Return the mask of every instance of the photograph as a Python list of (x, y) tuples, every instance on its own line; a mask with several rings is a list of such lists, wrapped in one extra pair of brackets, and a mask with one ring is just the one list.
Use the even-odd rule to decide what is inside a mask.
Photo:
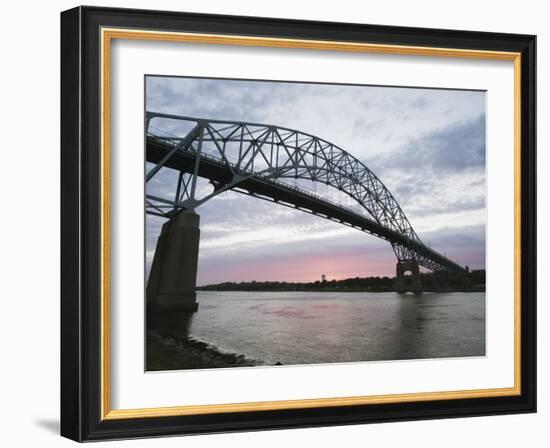
[[(58, 88), (42, 90), (59, 98), (59, 125), (46, 127), (61, 144), (56, 169), (36, 161), (31, 167), (50, 176), (59, 171), (59, 220), (46, 220), (36, 232), (36, 220), (14, 220), (30, 229), (24, 233), (49, 242), (48, 224), (59, 225), (60, 307), (51, 307), (57, 316), (35, 313), (50, 328), (61, 327), (48, 344), (55, 344), (55, 368), (42, 370), (61, 377), (56, 389), (39, 387), (30, 397), (51, 389), (59, 398), (59, 433), (77, 442), (155, 438), (180, 443), (174, 436), (251, 432), (275, 444), (300, 445), (320, 428), (328, 447), (354, 439), (354, 429), (368, 423), (368, 441), (388, 445), (388, 424), (404, 425), (396, 444), (416, 440), (433, 447), (450, 434), (461, 447), (475, 440), (495, 445), (500, 439), (515, 443), (542, 433), (536, 417), (510, 416), (513, 431), (502, 431), (502, 415), (538, 413), (537, 362), (537, 221), (541, 216), (537, 200), (537, 138), (537, 47), (542, 29), (538, 18), (527, 27), (514, 24), (521, 12), (504, 9), (486, 26), (477, 19), (492, 16), (489, 8), (459, 8), (453, 13), (391, 7), (385, 17), (338, 4), (332, 13), (293, 2), (286, 15), (274, 10), (261, 15), (258, 4), (238, 11), (233, 4), (208, 11), (171, 10), (167, 3), (156, 10), (77, 5), (60, 13), (55, 44), (60, 64)], [(25, 67), (16, 74), (35, 73), (21, 57)], [(19, 142), (25, 130), (7, 135)], [(272, 437), (289, 432), (289, 441)], [(28, 49), (20, 54), (46, 54)]]
[(145, 155), (144, 165), (145, 275), (145, 371), (286, 366), (475, 357), (486, 357), (486, 207), (486, 90), (477, 90), (244, 79), (210, 78), (147, 74), (144, 81)]

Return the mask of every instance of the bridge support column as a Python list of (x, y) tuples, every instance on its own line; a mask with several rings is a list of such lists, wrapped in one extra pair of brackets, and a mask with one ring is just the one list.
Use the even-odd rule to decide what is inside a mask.
[[(422, 286), (420, 276), (420, 272), (419, 267), (417, 262), (413, 260), (414, 261), (398, 261), (396, 268), (396, 285), (395, 285), (397, 292), (403, 293), (407, 291), (418, 292), (422, 292)], [(405, 275), (406, 272), (411, 272), (411, 281), (408, 285), (407, 279)]]
[(164, 224), (158, 241), (147, 286), (147, 306), (157, 309), (188, 311), (196, 311), (198, 307), (195, 290), (196, 284), (200, 231), (199, 227), (200, 216), (192, 211), (183, 211)]

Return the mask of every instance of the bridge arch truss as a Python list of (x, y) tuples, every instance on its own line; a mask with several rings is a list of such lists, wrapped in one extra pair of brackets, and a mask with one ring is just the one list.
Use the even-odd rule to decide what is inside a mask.
[[(146, 182), (150, 182), (163, 167), (170, 167), (173, 159), (184, 156), (189, 162), (179, 171), (172, 198), (161, 197), (146, 193), (146, 213), (168, 217), (186, 209), (195, 209), (205, 202), (226, 191), (237, 188), (248, 180), (254, 179), (266, 182), (286, 182), (290, 179), (302, 179), (325, 184), (340, 191), (357, 203), (362, 215), (388, 231), (396, 238), (388, 237), (398, 260), (402, 262), (413, 261), (433, 271), (449, 270), (463, 271), (462, 267), (422, 243), (405, 214), (394, 197), (377, 176), (361, 161), (335, 144), (313, 135), (293, 129), (265, 124), (204, 119), (151, 112), (146, 112), (147, 147), (152, 144), (164, 148), (163, 154), (153, 161), (153, 166), (146, 174)], [(224, 168), (226, 174), (224, 179), (214, 182), (214, 191), (202, 197), (197, 197), (197, 181), (201, 174), (201, 163)], [(156, 126), (157, 119), (171, 125), (160, 128)]]

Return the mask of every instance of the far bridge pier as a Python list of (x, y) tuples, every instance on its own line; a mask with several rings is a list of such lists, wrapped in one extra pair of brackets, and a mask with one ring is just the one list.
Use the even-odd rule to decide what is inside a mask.
[[(395, 287), (398, 293), (403, 293), (409, 291), (416, 293), (422, 292), (422, 285), (419, 266), (415, 260), (408, 260), (406, 261), (398, 261), (396, 268), (396, 282)], [(405, 274), (410, 271), (410, 283), (407, 277)]]

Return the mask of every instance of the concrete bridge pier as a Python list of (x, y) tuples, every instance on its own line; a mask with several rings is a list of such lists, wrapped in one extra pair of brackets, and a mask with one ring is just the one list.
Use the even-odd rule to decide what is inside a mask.
[(147, 306), (159, 310), (173, 310), (193, 312), (198, 309), (195, 290), (196, 284), (200, 231), (199, 227), (200, 216), (193, 211), (186, 210), (179, 213), (163, 225), (158, 241), (152, 265), (146, 292), (147, 296)]
[[(413, 260), (409, 261), (398, 261), (396, 268), (396, 285), (395, 285), (397, 292), (402, 293), (409, 291), (417, 293), (422, 291), (422, 286), (421, 282), (419, 266), (417, 262)], [(411, 273), (411, 280), (410, 284), (408, 284), (406, 275), (407, 271)]]

